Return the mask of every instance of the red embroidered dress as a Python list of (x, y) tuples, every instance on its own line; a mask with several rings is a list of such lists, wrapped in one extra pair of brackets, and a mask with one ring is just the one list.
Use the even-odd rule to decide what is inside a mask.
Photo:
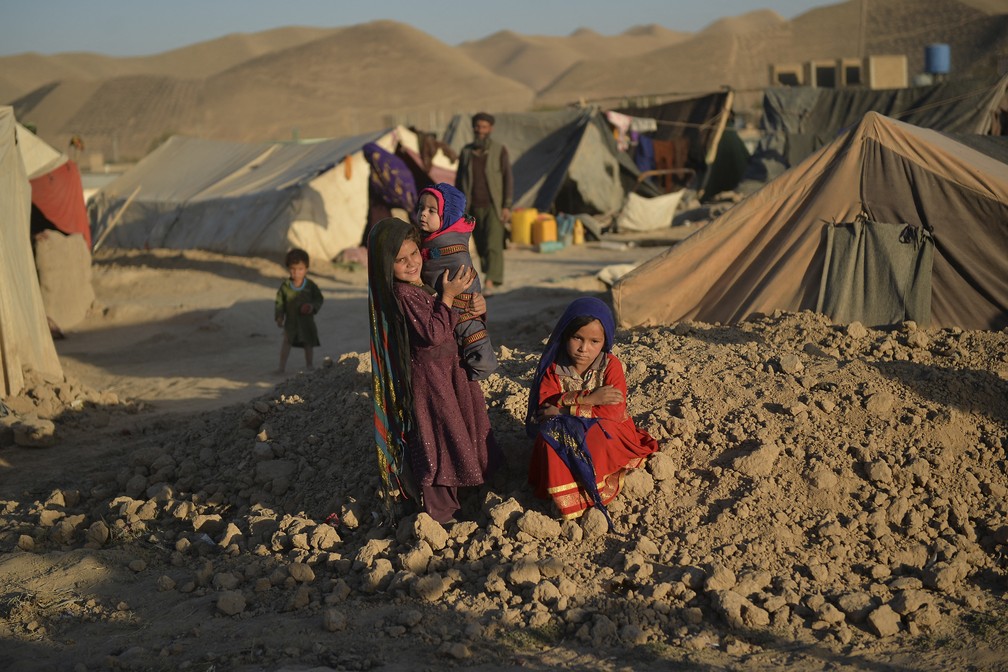
[[(623, 367), (618, 358), (604, 351), (581, 377), (572, 367), (554, 362), (548, 366), (540, 383), (538, 405), (548, 404), (560, 407), (570, 406), (572, 415), (599, 419), (585, 435), (585, 443), (593, 461), (600, 498), (607, 505), (620, 491), (626, 470), (642, 466), (647, 456), (657, 451), (659, 446), (649, 434), (637, 428), (626, 408), (627, 387)], [(535, 442), (529, 468), (529, 481), (538, 497), (552, 498), (564, 518), (579, 517), (592, 503), (590, 497), (578, 484), (570, 470), (540, 433)], [(577, 399), (602, 385), (610, 385), (622, 392), (624, 401), (618, 404), (597, 406), (580, 406)]]

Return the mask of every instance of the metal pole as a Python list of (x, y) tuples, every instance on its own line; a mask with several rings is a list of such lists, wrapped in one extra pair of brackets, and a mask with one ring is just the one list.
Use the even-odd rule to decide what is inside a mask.
[(868, 0), (861, 0), (860, 7), (859, 34), (859, 41), (858, 50), (859, 56), (863, 59), (866, 55), (866, 42), (867, 14)]

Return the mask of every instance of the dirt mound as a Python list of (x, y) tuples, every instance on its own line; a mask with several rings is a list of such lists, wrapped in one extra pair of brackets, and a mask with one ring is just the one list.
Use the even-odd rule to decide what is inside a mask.
[[(938, 669), (1005, 660), (1008, 616), (1003, 599), (1008, 571), (1008, 479), (1004, 459), (1008, 436), (1008, 333), (921, 329), (909, 322), (889, 332), (831, 324), (816, 314), (760, 316), (733, 327), (694, 323), (620, 333), (618, 353), (626, 364), (631, 414), (663, 444), (645, 468), (629, 473), (623, 491), (610, 507), (617, 529), (610, 534), (599, 511), (564, 523), (524, 483), (530, 446), (522, 427), (527, 389), (550, 318), (500, 347), (501, 370), (484, 384), (493, 425), (510, 463), (502, 474), (466, 502), (470, 520), (445, 529), (424, 515), (408, 517), (395, 530), (383, 525), (371, 436), (368, 356), (355, 353), (278, 386), (274, 393), (211, 414), (128, 426), (134, 441), (118, 460), (0, 504), (0, 547), (5, 553), (0, 619), (13, 662), (30, 653), (40, 665), (78, 663), (131, 669), (204, 665), (256, 670), (301, 663), (354, 669), (454, 663), (489, 668), (562, 665), (588, 668), (612, 657), (623, 665), (682, 663), (766, 667), (895, 664)], [(70, 565), (99, 587), (100, 600), (56, 582), (21, 581), (41, 564)], [(88, 654), (42, 644), (70, 639), (96, 621), (116, 634)], [(98, 440), (100, 431), (81, 422), (75, 436)], [(215, 632), (212, 650), (196, 642), (202, 632)], [(93, 577), (89, 562), (104, 566), (104, 579)]]

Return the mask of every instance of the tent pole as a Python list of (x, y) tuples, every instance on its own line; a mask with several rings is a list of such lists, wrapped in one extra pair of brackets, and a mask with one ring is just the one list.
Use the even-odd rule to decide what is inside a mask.
[(715, 132), (707, 149), (705, 159), (706, 169), (699, 189), (697, 195), (698, 200), (702, 198), (710, 175), (710, 168), (716, 157), (719, 143), (727, 124), (733, 106), (734, 90), (729, 87)]
[(97, 251), (114, 227), (115, 227), (127, 208), (140, 191), (141, 187), (137, 186), (110, 222), (97, 241), (93, 244), (92, 249), (93, 251)]

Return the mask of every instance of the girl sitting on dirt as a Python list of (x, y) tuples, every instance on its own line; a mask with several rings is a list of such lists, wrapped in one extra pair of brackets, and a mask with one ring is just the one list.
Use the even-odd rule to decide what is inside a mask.
[[(452, 309), (453, 301), (470, 287), (476, 275), (472, 268), (462, 267), (451, 277), (446, 269), (440, 280), (441, 294), (422, 282), (418, 228), (399, 219), (388, 218), (376, 223), (368, 239), (369, 300), (375, 437), (386, 505), (393, 523), (404, 513), (405, 499), (419, 499), (423, 510), (440, 523), (452, 522), (460, 510), (458, 488), (482, 485), (498, 464), (501, 457), (490, 426), (485, 399), (479, 383), (468, 379), (453, 332), (460, 314)], [(476, 293), (469, 310), (481, 315), (486, 309), (485, 299)]]
[(637, 428), (626, 407), (627, 388), (622, 363), (612, 352), (615, 329), (613, 316), (607, 305), (594, 297), (582, 297), (571, 303), (555, 326), (539, 362), (530, 393), (525, 427), (535, 442), (529, 466), (529, 481), (538, 497), (552, 499), (564, 518), (579, 517), (589, 506), (598, 506), (613, 526), (605, 507), (620, 491), (625, 470), (642, 466), (646, 457), (658, 450), (658, 444), (649, 434)]

